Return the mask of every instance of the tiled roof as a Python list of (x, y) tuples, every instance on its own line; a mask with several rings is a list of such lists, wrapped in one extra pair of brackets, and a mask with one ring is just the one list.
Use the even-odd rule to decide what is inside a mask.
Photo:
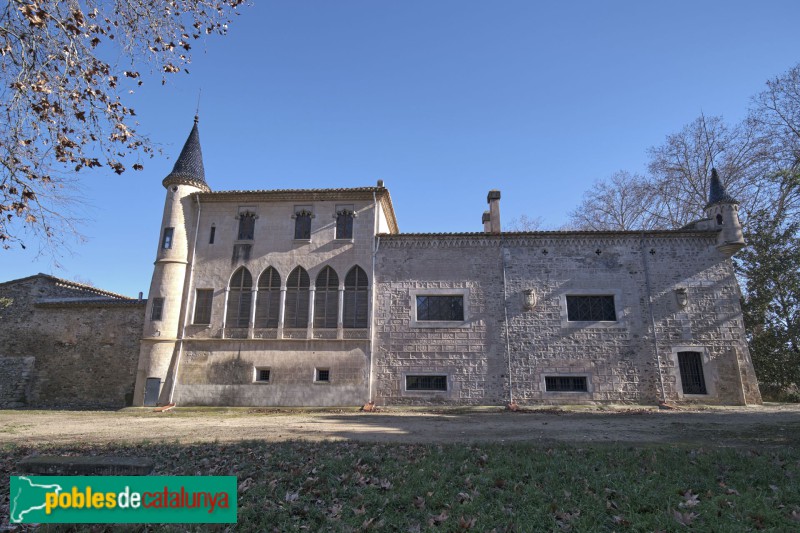
[(353, 188), (328, 188), (306, 189), (276, 189), (254, 190), (234, 190), (216, 191), (205, 193), (204, 196), (234, 195), (238, 194), (320, 194), (350, 192), (366, 192), (368, 193), (386, 191), (384, 187), (355, 187)]
[(30, 280), (39, 277), (47, 279), (58, 285), (77, 289), (96, 294), (103, 297), (112, 299), (125, 300), (133, 300), (127, 296), (109, 291), (107, 291), (88, 285), (42, 273), (38, 273), (24, 278), (21, 278), (0, 283), (2, 285), (20, 282)]
[(128, 307), (143, 306), (147, 304), (147, 299), (124, 299), (102, 298), (48, 298), (35, 302), (35, 307)]
[(716, 204), (725, 203), (732, 204), (736, 204), (740, 203), (728, 193), (715, 168), (712, 168), (708, 201), (706, 208)]
[(708, 235), (709, 231), (705, 230), (687, 229), (657, 230), (627, 230), (623, 231), (615, 230), (600, 231), (582, 230), (529, 231), (525, 232), (502, 232), (498, 234), (483, 232), (451, 232), (429, 233), (414, 233), (380, 234), (381, 238), (389, 237), (393, 239), (427, 237), (433, 238), (440, 237), (469, 237), (479, 238), (483, 237), (490, 238), (537, 236), (545, 237), (601, 236), (636, 236), (643, 235), (647, 236), (660, 235), (688, 235), (699, 234)]
[(173, 168), (172, 172), (164, 179), (163, 183), (166, 186), (172, 183), (186, 183), (194, 185), (205, 190), (209, 190), (205, 180), (205, 175), (198, 126), (198, 117), (195, 117), (194, 125)]

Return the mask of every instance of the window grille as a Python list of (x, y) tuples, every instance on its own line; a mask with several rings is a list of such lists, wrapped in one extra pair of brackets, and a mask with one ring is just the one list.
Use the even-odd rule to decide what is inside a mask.
[(237, 240), (254, 240), (254, 232), (256, 215), (251, 212), (244, 212), (239, 215), (239, 223)]
[(587, 378), (584, 376), (545, 376), (545, 387), (547, 392), (587, 392)]
[(336, 239), (352, 239), (353, 235), (353, 230), (354, 212), (352, 208), (343, 208), (336, 211)]
[(151, 310), (151, 321), (158, 321), (162, 320), (163, 309), (164, 305), (164, 297), (157, 297), (153, 299)]
[(678, 353), (679, 369), (681, 377), (683, 394), (707, 394), (706, 384), (705, 384), (702, 361), (702, 354), (698, 352), (687, 351)]
[(308, 324), (310, 279), (307, 272), (303, 268), (299, 266), (292, 271), (287, 279), (286, 301), (285, 306), (284, 327), (289, 328), (306, 328)]
[(233, 328), (247, 328), (249, 325), (252, 296), (252, 276), (246, 268), (240, 267), (234, 274), (231, 279), (229, 287), (226, 320), (226, 327)]
[(569, 295), (566, 297), (567, 303), (568, 321), (616, 321), (616, 315), (615, 304), (613, 295)]
[(170, 249), (172, 248), (174, 233), (174, 228), (168, 227), (164, 229), (162, 240), (162, 249)]
[(447, 391), (447, 375), (410, 375), (406, 377), (406, 391)]
[(270, 373), (271, 375), (270, 369), (257, 369), (256, 372), (256, 381), (261, 382), (269, 382), (270, 380)]
[(316, 381), (321, 382), (329, 382), (330, 380), (330, 373), (328, 369), (316, 369)]
[(305, 209), (301, 209), (295, 213), (295, 232), (294, 237), (295, 239), (308, 240), (311, 238), (311, 219), (313, 215), (311, 211)]
[(211, 323), (211, 313), (213, 297), (213, 289), (197, 289), (196, 294), (195, 307), (193, 323), (199, 325), (207, 325)]
[(417, 296), (416, 300), (418, 321), (464, 321), (463, 300), (463, 295), (444, 295), (442, 296)]
[(315, 289), (314, 322), (314, 328), (337, 328), (338, 316), (338, 297), (339, 279), (336, 273), (330, 266), (326, 266), (319, 274), (316, 280)]
[(280, 276), (274, 267), (268, 267), (260, 276), (258, 282), (258, 290), (256, 306), (255, 325), (256, 328), (277, 328), (279, 321), (280, 293)]
[(343, 313), (343, 328), (368, 328), (368, 282), (366, 274), (363, 269), (356, 265), (346, 274), (345, 283)]

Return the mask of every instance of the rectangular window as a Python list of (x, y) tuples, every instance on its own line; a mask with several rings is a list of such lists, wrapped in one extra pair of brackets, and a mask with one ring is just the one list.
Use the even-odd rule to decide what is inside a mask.
[(168, 227), (164, 229), (162, 240), (162, 249), (170, 249), (172, 248), (174, 232), (174, 228)]
[(354, 210), (352, 205), (345, 206), (336, 206), (336, 230), (335, 239), (353, 239), (353, 220), (355, 215)]
[(158, 321), (162, 320), (164, 301), (164, 297), (153, 298), (151, 309), (151, 321)]
[(216, 227), (215, 226), (211, 226), (210, 230), (209, 239), (209, 244), (214, 244), (215, 240)]
[(295, 212), (292, 218), (295, 218), (295, 226), (294, 239), (303, 240), (311, 240), (311, 220), (314, 216), (311, 206), (295, 206)]
[(617, 321), (616, 315), (615, 304), (613, 295), (566, 295), (568, 321), (589, 321), (593, 322), (604, 321)]
[(195, 306), (193, 323), (199, 325), (209, 325), (211, 322), (211, 313), (213, 297), (213, 289), (196, 289), (196, 295)]
[(447, 375), (410, 375), (406, 377), (406, 391), (447, 391)]
[(330, 380), (330, 373), (328, 369), (316, 369), (315, 374), (316, 372), (315, 381), (320, 382), (329, 382)]
[(255, 381), (264, 383), (268, 383), (270, 380), (270, 369), (266, 368), (255, 368)]
[(463, 295), (453, 295), (435, 296), (416, 296), (417, 317), (417, 321), (464, 321)]
[(254, 240), (254, 232), (256, 216), (255, 213), (246, 211), (239, 214), (239, 225), (237, 237), (237, 240)]
[(587, 377), (583, 376), (545, 376), (545, 386), (547, 392), (587, 392)]
[(698, 352), (687, 351), (678, 353), (679, 367), (681, 378), (683, 394), (707, 394), (703, 371), (702, 358), (702, 354)]

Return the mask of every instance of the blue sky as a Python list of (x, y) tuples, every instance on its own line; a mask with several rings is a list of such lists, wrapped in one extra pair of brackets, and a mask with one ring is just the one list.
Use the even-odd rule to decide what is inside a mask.
[(592, 183), (619, 170), (644, 171), (648, 149), (702, 113), (737, 121), (744, 116), (751, 96), (762, 90), (765, 82), (800, 62), (800, 1), (783, 1), (479, 1), (259, 1), (236, 18), (227, 37), (211, 39), (195, 47), (190, 76), (173, 77), (165, 87), (152, 78), (131, 97), (143, 132), (162, 148), (166, 156), (145, 162), (145, 171), (118, 176), (104, 170), (81, 177), (85, 242), (63, 252), (57, 269), (48, 255), (37, 255), (37, 246), (0, 252), (2, 280), (44, 272), (130, 295), (148, 291), (165, 195), (160, 181), (168, 174), (190, 130), (201, 87), (200, 132), (208, 184), (215, 190), (366, 186), (382, 178), (391, 191), (401, 231), (479, 231), (488, 189), (501, 189), (502, 218), (541, 216), (548, 227), (559, 227)]

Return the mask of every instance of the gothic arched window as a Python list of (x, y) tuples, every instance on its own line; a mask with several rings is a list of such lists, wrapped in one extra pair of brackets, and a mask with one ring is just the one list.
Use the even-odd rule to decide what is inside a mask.
[(252, 277), (249, 271), (245, 267), (241, 267), (232, 275), (229, 285), (226, 319), (226, 327), (235, 328), (247, 328), (249, 324), (252, 299)]
[(298, 266), (289, 275), (287, 279), (287, 284), (284, 323), (284, 327), (289, 328), (306, 328), (308, 324), (309, 304), (309, 295), (310, 279), (306, 270)]
[(315, 290), (314, 328), (337, 328), (338, 316), (338, 297), (339, 279), (336, 273), (330, 266), (326, 266), (319, 274), (316, 279)]
[(276, 269), (269, 267), (259, 276), (255, 320), (255, 327), (260, 328), (277, 328), (279, 321), (280, 293), (280, 276)]
[(347, 274), (345, 280), (343, 320), (343, 328), (368, 328), (368, 282), (366, 274), (359, 266), (354, 266)]

